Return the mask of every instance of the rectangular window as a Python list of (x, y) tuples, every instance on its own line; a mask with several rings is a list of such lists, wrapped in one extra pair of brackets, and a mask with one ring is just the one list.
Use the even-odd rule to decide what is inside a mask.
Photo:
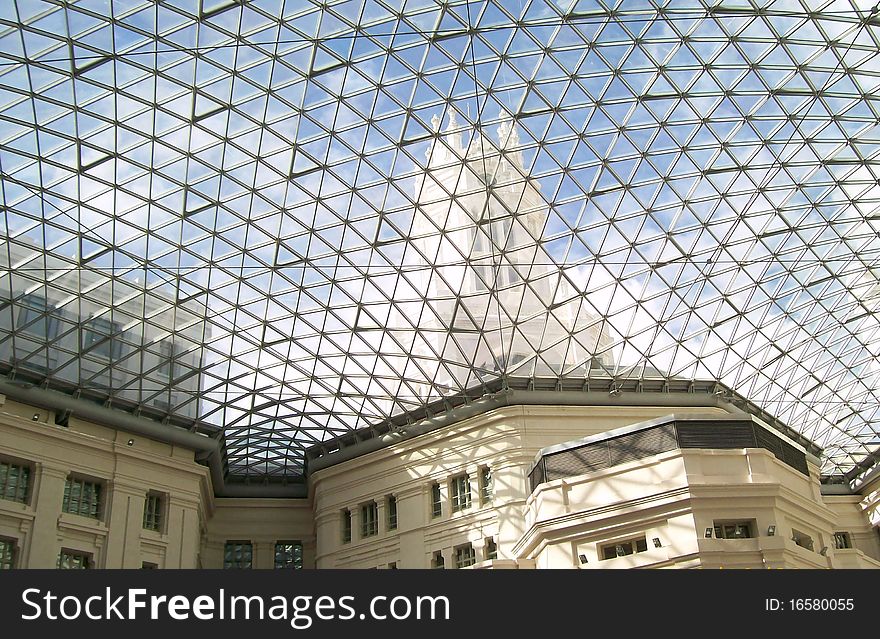
[(850, 549), (853, 547), (850, 535), (848, 532), (834, 532), (834, 543), (836, 549)]
[(811, 536), (807, 534), (793, 529), (792, 532), (792, 539), (795, 543), (797, 545), (812, 551), (814, 548), (813, 544), (813, 540)]
[(172, 374), (171, 376), (174, 352), (173, 343), (169, 340), (164, 340), (159, 343), (160, 355), (160, 364), (157, 370), (158, 376), (164, 379), (172, 379)]
[(89, 554), (77, 551), (62, 549), (59, 554), (57, 565), (57, 569), (91, 569), (91, 557)]
[(441, 551), (435, 551), (432, 557), (431, 564), (432, 569), (445, 569), (445, 561)]
[(376, 502), (370, 502), (361, 506), (361, 537), (364, 538), (376, 535), (378, 534), (378, 512)]
[(44, 338), (48, 341), (52, 341), (57, 337), (59, 330), (59, 321), (54, 315), (55, 308), (49, 305), (46, 297), (36, 294), (27, 294), (19, 302), (20, 308), (18, 320), (18, 326), (22, 333), (35, 337)]
[(455, 512), (467, 509), (471, 506), (471, 495), (470, 478), (466, 473), (452, 478), (451, 482), (452, 502), (452, 511)]
[(647, 543), (645, 535), (637, 538), (620, 541), (600, 546), (600, 560), (606, 560), (647, 551)]
[(251, 541), (227, 541), (224, 550), (224, 568), (229, 569), (233, 569), (237, 568), (244, 569), (252, 569), (253, 549)]
[(480, 478), (479, 485), (481, 505), (485, 505), (491, 502), (493, 498), (493, 482), (491, 469), (487, 467), (482, 467), (480, 470)]
[(431, 507), (432, 517), (436, 518), (442, 516), (442, 505), (440, 484), (436, 482), (431, 484)]
[(342, 511), (342, 542), (347, 543), (351, 542), (352, 536), (352, 520), (351, 511), (347, 509)]
[(99, 519), (102, 515), (101, 510), (102, 484), (98, 482), (72, 477), (68, 477), (66, 481), (63, 502), (63, 512), (75, 514), (95, 519)]
[(142, 569), (158, 569), (158, 564), (151, 562), (142, 562)]
[(471, 566), (476, 563), (476, 559), (475, 550), (471, 544), (467, 544), (469, 545), (457, 547), (455, 550), (455, 558), (456, 568), (463, 568)]
[(486, 550), (486, 559), (491, 560), (497, 559), (497, 545), (493, 537), (488, 537), (490, 538), (486, 538), (486, 542), (485, 546)]
[(10, 462), (0, 461), (0, 499), (4, 499), (20, 503), (26, 503), (28, 493), (30, 474), (30, 468), (25, 465)]
[(117, 359), (121, 356), (122, 342), (119, 337), (121, 326), (103, 317), (96, 317), (84, 322), (82, 352), (110, 359)]
[(164, 380), (172, 380), (177, 379), (183, 375), (185, 371), (185, 367), (176, 358), (180, 353), (169, 338), (159, 343), (160, 355), (160, 364), (157, 370), (157, 375)]
[(16, 546), (14, 541), (6, 539), (0, 539), (0, 570), (12, 569), (15, 565)]
[(148, 493), (146, 497), (143, 518), (143, 528), (161, 533), (163, 520), (164, 500), (162, 495), (154, 493)]
[(391, 495), (387, 497), (386, 505), (388, 522), (388, 530), (396, 530), (398, 526), (397, 509), (397, 500), (395, 495)]
[(274, 565), (276, 569), (303, 569), (303, 546), (301, 541), (278, 541), (275, 545), (275, 556)]
[(755, 535), (752, 534), (753, 528), (751, 521), (727, 522), (716, 522), (714, 524), (714, 536), (718, 539), (740, 539), (751, 538)]

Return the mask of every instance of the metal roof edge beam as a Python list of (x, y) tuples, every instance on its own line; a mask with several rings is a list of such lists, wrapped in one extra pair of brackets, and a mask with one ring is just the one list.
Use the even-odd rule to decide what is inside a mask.
[(198, 453), (209, 453), (219, 452), (219, 444), (215, 439), (189, 431), (179, 427), (166, 425), (122, 411), (106, 407), (56, 391), (29, 384), (23, 384), (0, 379), (0, 393), (13, 400), (55, 411), (69, 411), (80, 418), (105, 426), (130, 433), (147, 437), (164, 443), (182, 446)]
[(572, 391), (534, 391), (505, 390), (489, 394), (469, 403), (416, 423), (402, 431), (395, 432), (347, 446), (318, 458), (307, 460), (306, 475), (386, 447), (504, 406), (514, 405), (563, 406), (641, 406), (721, 408), (733, 414), (742, 414), (741, 410), (719, 397), (707, 394), (683, 393), (655, 394), (629, 393), (614, 395), (599, 391), (576, 392)]
[(219, 498), (290, 498), (303, 499), (308, 497), (308, 487), (305, 483), (277, 484), (249, 484), (225, 483), (221, 490), (215, 490), (215, 496)]

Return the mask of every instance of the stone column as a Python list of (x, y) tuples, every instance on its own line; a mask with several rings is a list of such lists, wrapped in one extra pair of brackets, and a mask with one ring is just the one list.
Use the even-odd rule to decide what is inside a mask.
[(350, 507), (351, 519), (351, 543), (352, 543), (361, 538), (361, 519), (360, 506), (357, 505)]
[(499, 555), (509, 558), (513, 558), (513, 548), (525, 533), (526, 525), (523, 513), (526, 499), (530, 492), (524, 469), (525, 465), (521, 460), (510, 459), (502, 462), (492, 468), (494, 489), (493, 504), (498, 513), (498, 534), (496, 539)]
[(58, 520), (61, 514), (65, 484), (68, 473), (66, 469), (39, 463), (34, 466), (37, 480), (32, 493), (32, 503), (35, 515), (34, 522), (26, 553), (26, 561), (22, 562), (22, 567), (35, 568), (56, 568), (60, 546), (58, 536)]
[(424, 485), (416, 484), (396, 491), (397, 505), (399, 546), (399, 553), (398, 568), (425, 568), (430, 566), (425, 564), (425, 542), (424, 525), (430, 520), (429, 507), (430, 492), (426, 492)]
[(444, 565), (445, 569), (454, 569), (455, 567), (454, 552), (452, 547), (448, 546), (440, 549), (444, 560)]
[(115, 481), (107, 483), (109, 494), (106, 524), (109, 532), (103, 556), (103, 568), (142, 568), (140, 543), (140, 538), (143, 527), (143, 513), (145, 502), (144, 488), (122, 482)]
[(376, 498), (377, 510), (377, 519), (378, 533), (381, 537), (388, 533), (388, 526), (386, 505), (385, 503), (386, 499), (384, 495)]
[(275, 542), (266, 540), (254, 540), (253, 545), (254, 554), (252, 566), (256, 569), (274, 569), (274, 563)]
[(303, 569), (311, 569), (316, 568), (316, 559), (317, 551), (316, 540), (310, 539), (302, 539), (303, 547)]
[[(197, 501), (171, 495), (168, 499), (168, 519), (166, 529), (167, 545), (164, 568), (197, 568), (200, 538), (200, 526)], [(222, 568), (222, 549), (220, 555), (220, 564), (216, 566), (204, 566)], [(208, 555), (216, 558), (216, 551)]]

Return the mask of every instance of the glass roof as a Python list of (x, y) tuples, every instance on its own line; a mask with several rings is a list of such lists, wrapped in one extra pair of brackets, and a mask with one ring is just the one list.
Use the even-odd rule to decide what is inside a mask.
[(718, 380), (825, 448), (824, 473), (847, 472), (879, 449), (880, 211), (880, 15), (872, 2), (815, 0), (682, 2), (349, 0), (316, 3), (299, 0), (56, 0), (0, 2), (0, 182), (4, 212), (0, 242), (0, 364), (6, 372), (223, 436), (231, 477), (296, 477), (303, 472), (303, 448), (502, 378)]

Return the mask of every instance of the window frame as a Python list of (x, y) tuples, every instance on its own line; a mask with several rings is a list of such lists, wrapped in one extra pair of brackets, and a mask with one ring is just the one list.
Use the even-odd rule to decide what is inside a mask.
[(353, 526), (352, 521), (352, 513), (350, 509), (346, 508), (341, 511), (342, 524), (341, 533), (342, 544), (347, 544), (352, 542), (352, 530)]
[(377, 536), (379, 531), (378, 512), (378, 503), (374, 500), (361, 504), (360, 509), (361, 520), (360, 523), (361, 539)]
[[(476, 564), (476, 552), (472, 543), (457, 545), (454, 549), (454, 560), (456, 569), (466, 568)], [(467, 554), (467, 557), (463, 557), (463, 553)]]
[(849, 531), (835, 531), (832, 536), (834, 543), (834, 548), (837, 550), (853, 549), (852, 536)]
[(159, 365), (156, 370), (157, 376), (163, 380), (173, 380), (173, 366), (175, 349), (172, 340), (168, 339), (164, 339), (159, 342)]
[(109, 360), (116, 360), (121, 359), (123, 343), (121, 339), (122, 326), (116, 322), (101, 316), (94, 316), (83, 322), (81, 345), (83, 355), (89, 355)]
[[(72, 473), (66, 477), (62, 505), (62, 512), (68, 514), (79, 516), (98, 521), (102, 521), (104, 516), (106, 493), (106, 480)], [(84, 512), (82, 506), (86, 486), (92, 487), (91, 494), (95, 496), (94, 504), (89, 506), (88, 512)], [(78, 510), (70, 510), (73, 500), (73, 485), (79, 485), (79, 494), (76, 500)]]
[(14, 538), (4, 537), (0, 537), (0, 570), (4, 570), (15, 569), (17, 566), (18, 552), (18, 540)]
[[(23, 335), (31, 338), (44, 339), (50, 344), (57, 338), (60, 331), (60, 321), (55, 313), (57, 306), (50, 305), (48, 297), (35, 293), (30, 293), (21, 297), (18, 302), (18, 329)], [(34, 329), (41, 326), (41, 322), (45, 322), (43, 331)], [(28, 327), (24, 326), (30, 322), (34, 322)]]
[[(598, 561), (605, 561), (611, 560), (626, 556), (630, 556), (640, 554), (648, 551), (647, 534), (643, 534), (598, 544), (597, 549)], [(606, 556), (609, 550), (613, 551), (613, 556)], [(625, 552), (627, 545), (632, 552)], [(624, 549), (623, 554), (617, 549), (619, 548)]]
[(470, 509), (473, 504), (470, 476), (467, 472), (457, 474), (450, 478), (450, 491), (452, 506), (452, 512), (459, 512)]
[(442, 493), (440, 483), (437, 481), (433, 481), (430, 486), (431, 517), (434, 519), (442, 517)]
[(802, 531), (792, 528), (791, 540), (798, 546), (810, 551), (814, 551), (814, 540), (812, 536)]
[[(713, 537), (717, 539), (732, 540), (750, 539), (755, 538), (755, 531), (757, 530), (756, 521), (753, 519), (745, 520), (721, 519), (713, 521)], [(737, 535), (736, 531), (743, 528), (747, 531), (747, 535)], [(732, 535), (728, 535), (728, 528), (733, 528), (734, 531)]]
[(398, 529), (398, 520), (397, 499), (396, 495), (391, 494), (386, 497), (386, 517), (387, 527), (390, 532)]
[[(92, 553), (69, 548), (62, 547), (59, 551), (56, 567), (58, 569), (93, 569), (93, 561), (94, 561)], [(62, 561), (66, 556), (68, 560), (73, 559), (82, 559), (82, 565), (62, 565)]]
[(484, 506), (493, 502), (494, 496), (494, 482), (491, 468), (488, 466), (481, 466), (479, 469), (479, 487), (480, 505)]
[(485, 538), (485, 551), (487, 560), (496, 560), (498, 557), (498, 550), (497, 543), (492, 536)]
[(159, 364), (156, 370), (156, 374), (163, 382), (167, 381), (170, 383), (182, 377), (186, 374), (187, 365), (180, 361), (180, 356), (184, 354), (184, 349), (182, 349), (169, 337), (158, 342), (159, 346)]
[[(253, 569), (253, 549), (254, 543), (250, 540), (226, 540), (224, 544), (223, 569)], [(236, 556), (229, 557), (231, 552)], [(245, 555), (245, 549), (248, 551)]]
[[(0, 458), (0, 500), (4, 500), (27, 505), (30, 503), (32, 478), (33, 478), (33, 467), (30, 463), (6, 457)], [(13, 469), (17, 469), (14, 488), (10, 491), (12, 472)], [(23, 493), (21, 482), (22, 474), (25, 474), (24, 480)], [(3, 470), (4, 466), (6, 470), (4, 474)]]
[[(274, 569), (299, 570), (304, 568), (303, 549), (303, 544), (301, 540), (276, 540), (274, 548)], [(289, 561), (279, 561), (279, 555), (283, 553), (289, 553)], [(286, 547), (290, 547), (289, 551), (282, 549), (279, 552), (279, 547)]]
[[(154, 491), (149, 491), (146, 495), (145, 500), (143, 522), (142, 521), (143, 529), (162, 534), (165, 532), (166, 512), (167, 494)], [(149, 512), (149, 507), (152, 500), (156, 500), (158, 504), (158, 508), (153, 513)], [(155, 522), (155, 526), (148, 526), (148, 520), (151, 514)]]

